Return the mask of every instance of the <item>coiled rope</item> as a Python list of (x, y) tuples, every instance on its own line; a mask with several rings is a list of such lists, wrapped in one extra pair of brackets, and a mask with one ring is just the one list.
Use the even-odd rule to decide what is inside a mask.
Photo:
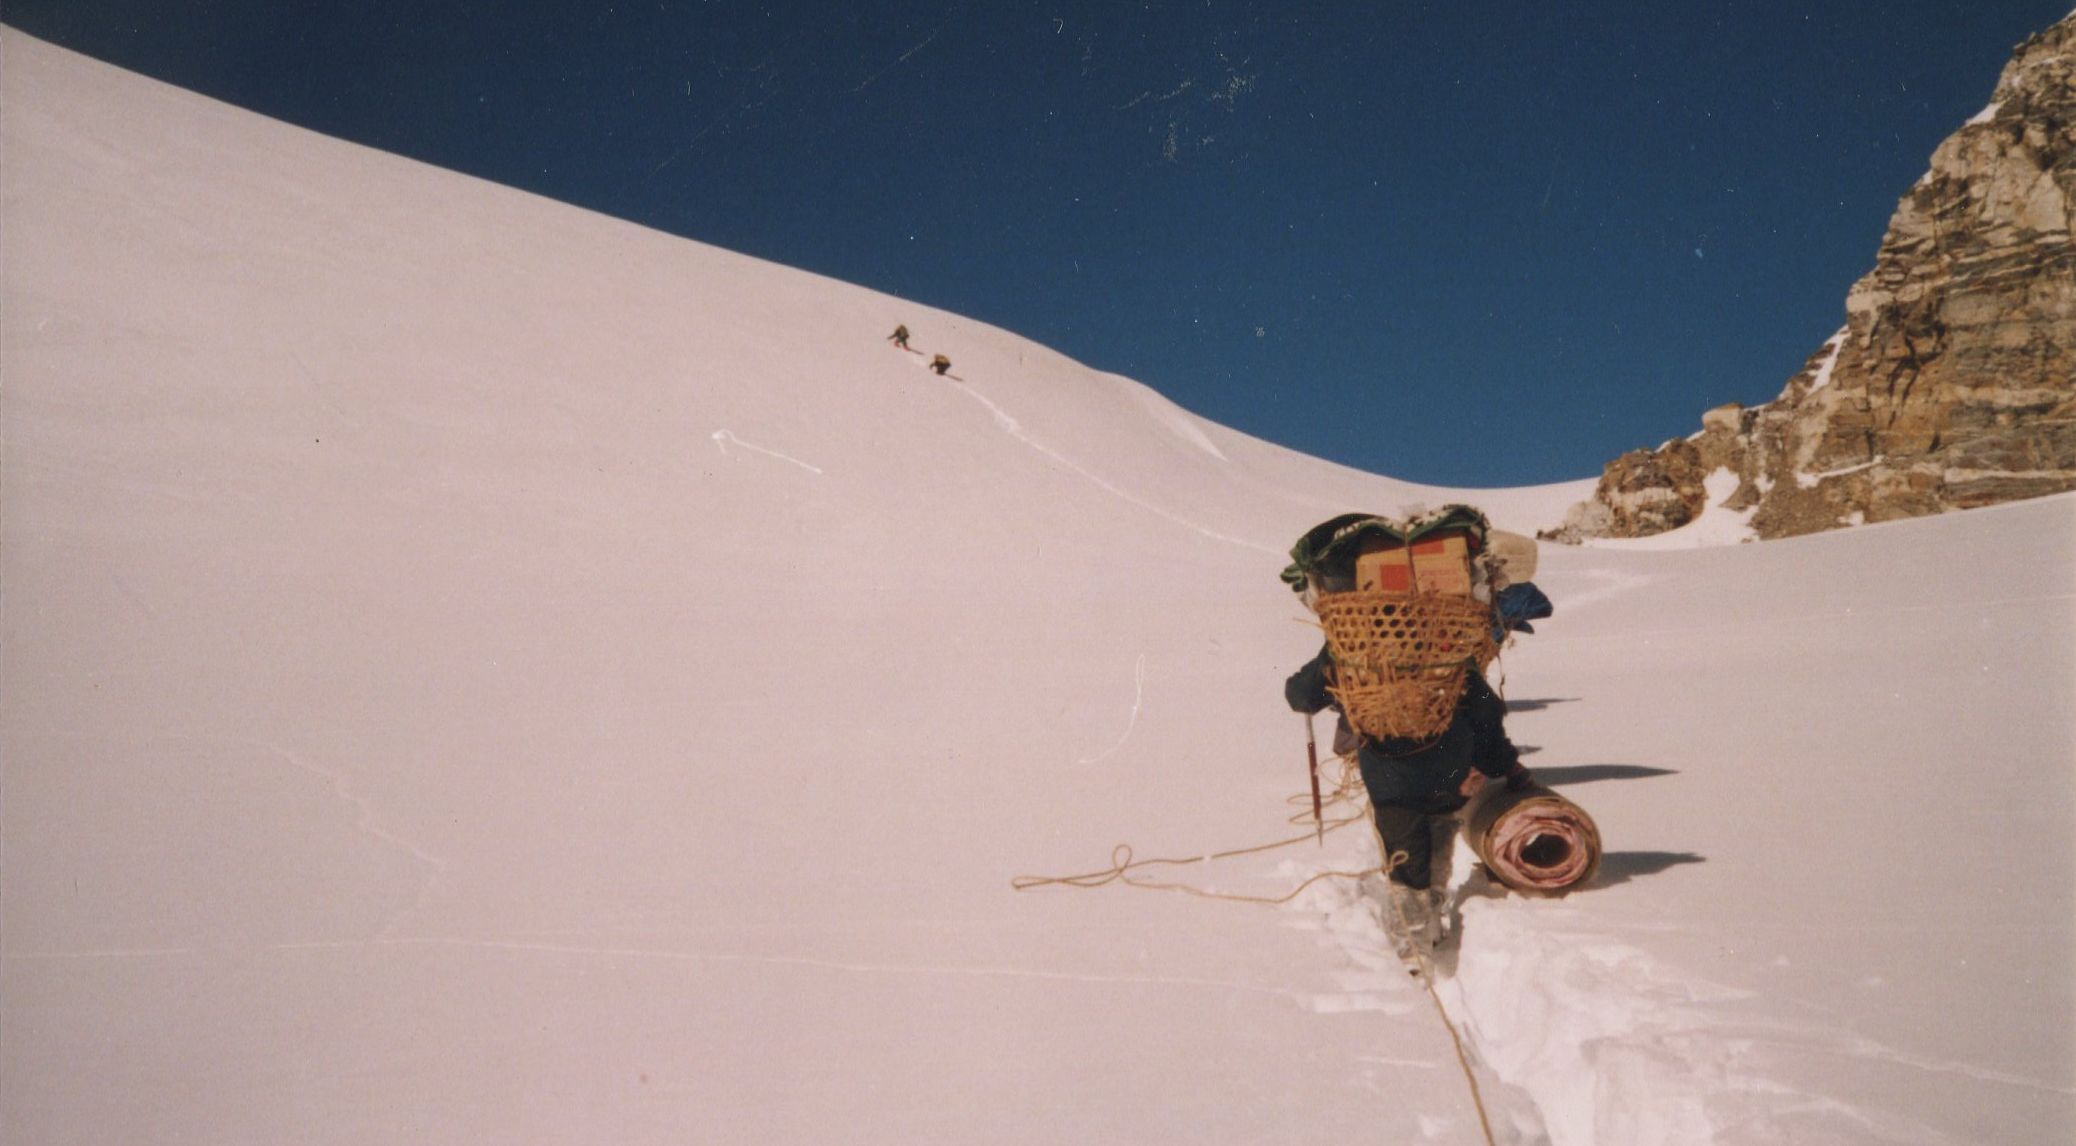
[[(1291, 901), (1313, 884), (1334, 878), (1356, 880), (1386, 871), (1381, 865), (1357, 871), (1325, 871), (1314, 874), (1282, 895), (1266, 896), (1221, 892), (1185, 883), (1142, 878), (1134, 873), (1156, 866), (1180, 867), (1263, 853), (1314, 841), (1323, 832), (1331, 832), (1370, 818), (1367, 802), (1353, 758), (1340, 757), (1342, 768), (1332, 793), (1321, 801), (1323, 809), (1346, 808), (1345, 813), (1327, 818), (1313, 831), (1267, 843), (1192, 856), (1136, 858), (1132, 845), (1122, 842), (1113, 849), (1110, 867), (1078, 874), (1059, 876), (1022, 875), (1010, 879), (1011, 887), (1018, 892), (1051, 885), (1091, 889), (1115, 883), (1152, 890), (1175, 891), (1204, 898), (1278, 906)], [(1293, 824), (1310, 822), (1310, 794), (1291, 796), (1288, 802), (1299, 809), (1288, 820)]]

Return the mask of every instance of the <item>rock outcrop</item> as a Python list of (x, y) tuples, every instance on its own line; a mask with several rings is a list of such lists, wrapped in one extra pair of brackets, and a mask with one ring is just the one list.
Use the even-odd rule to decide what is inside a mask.
[[(2002, 74), (1989, 107), (1940, 145), (1927, 172), (1900, 201), (1871, 270), (1847, 293), (1845, 326), (1813, 354), (1776, 400), (1755, 408), (1720, 407), (1705, 414), (1699, 434), (1610, 462), (1593, 499), (1577, 507), (1555, 537), (1642, 536), (1685, 524), (1701, 512), (1753, 510), (1748, 523), (1762, 539), (1797, 535), (1853, 524), (1942, 512), (2076, 489), (2076, 252), (2069, 227), (2076, 210), (2076, 12), (2021, 45)], [(1739, 478), (1734, 494), (1708, 507), (1703, 479), (1725, 467)]]

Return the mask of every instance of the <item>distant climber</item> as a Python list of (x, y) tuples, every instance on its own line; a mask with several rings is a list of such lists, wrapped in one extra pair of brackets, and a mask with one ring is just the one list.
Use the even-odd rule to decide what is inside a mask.
[(947, 375), (951, 365), (951, 360), (946, 356), (940, 353), (933, 356), (932, 360), (929, 365), (930, 369), (940, 376)]
[(1362, 514), (1342, 515), (1308, 531), (1292, 550), (1294, 562), (1282, 576), (1321, 619), (1327, 646), (1286, 680), (1286, 700), (1294, 710), (1308, 714), (1337, 709), (1336, 752), (1354, 757), (1368, 795), (1388, 872), (1388, 885), (1402, 950), (1440, 939), (1439, 894), (1433, 887), (1435, 850), (1453, 847), (1454, 815), (1492, 778), (1522, 789), (1534, 783), (1504, 729), (1505, 705), (1482, 676), (1505, 631), (1550, 613), (1548, 601), (1527, 582), (1509, 587), (1504, 559), (1494, 554), (1484, 516), (1468, 506), (1455, 506), (1405, 523)]
[(908, 328), (903, 324), (896, 327), (892, 334), (887, 337), (896, 347), (905, 350), (909, 349), (908, 341), (910, 336)]

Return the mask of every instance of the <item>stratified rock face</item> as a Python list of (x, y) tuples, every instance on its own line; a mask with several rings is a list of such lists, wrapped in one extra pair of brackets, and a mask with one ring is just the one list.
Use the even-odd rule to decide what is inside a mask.
[(1686, 525), (1702, 514), (1707, 500), (1703, 483), (1709, 470), (1703, 469), (1697, 448), (1689, 442), (1673, 442), (1657, 451), (1636, 450), (1624, 455), (1608, 465), (1596, 490), (1595, 500), (1609, 509), (1609, 529), (1618, 536), (1645, 536)]
[[(1902, 198), (1873, 267), (1847, 294), (1845, 327), (1814, 354), (1774, 402), (1746, 411), (1731, 405), (1707, 412), (1700, 435), (1651, 451), (1665, 475), (1727, 467), (1742, 480), (1726, 509), (1756, 508), (1750, 523), (1759, 536), (1771, 538), (2076, 490), (2076, 256), (2069, 225), (2076, 208), (2076, 12), (2019, 47), (1996, 87), (1991, 105), (1938, 147), (1927, 174)], [(1646, 467), (1633, 453), (1610, 464), (1593, 501), (1576, 508), (1561, 535), (1641, 536), (1685, 523), (1672, 514), (1623, 512), (1622, 501)]]

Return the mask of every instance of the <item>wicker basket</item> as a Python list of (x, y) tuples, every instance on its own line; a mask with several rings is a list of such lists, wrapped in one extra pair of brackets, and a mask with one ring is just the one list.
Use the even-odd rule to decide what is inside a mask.
[(1439, 736), (1448, 728), (1472, 667), (1482, 672), (1498, 654), (1490, 605), (1456, 594), (1359, 591), (1320, 595), (1316, 607), (1336, 670), (1335, 696), (1348, 720), (1359, 730), (1374, 739), (1428, 740)]

